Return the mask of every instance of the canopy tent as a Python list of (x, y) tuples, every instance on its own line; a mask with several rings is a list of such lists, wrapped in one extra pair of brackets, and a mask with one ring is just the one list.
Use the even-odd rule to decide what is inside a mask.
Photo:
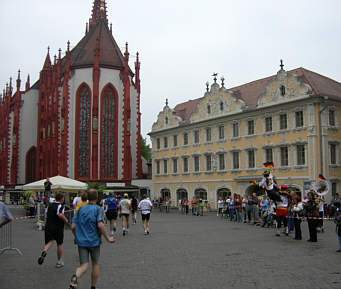
[[(87, 184), (82, 182), (78, 181), (58, 175), (50, 178), (49, 179), (52, 184), (51, 189), (52, 191), (71, 192), (75, 192), (81, 190), (87, 190), (88, 186)], [(23, 190), (28, 191), (45, 191), (44, 184), (46, 180), (47, 179), (43, 179), (32, 183), (27, 184), (23, 186)]]

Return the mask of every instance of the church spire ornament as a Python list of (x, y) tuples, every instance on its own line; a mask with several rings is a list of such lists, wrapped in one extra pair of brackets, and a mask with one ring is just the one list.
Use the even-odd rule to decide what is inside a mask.
[(102, 19), (108, 26), (107, 12), (106, 8), (106, 4), (105, 0), (94, 0), (93, 8), (92, 11), (92, 15), (89, 21), (90, 27), (97, 25)]

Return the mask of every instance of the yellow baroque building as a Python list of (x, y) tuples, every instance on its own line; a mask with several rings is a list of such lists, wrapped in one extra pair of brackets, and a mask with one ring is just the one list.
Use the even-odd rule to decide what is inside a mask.
[(207, 83), (207, 90), (203, 97), (192, 100), (176, 105), (173, 109), (169, 107), (168, 100), (149, 133), (152, 141), (153, 179), (155, 198), (171, 198), (173, 205), (185, 198), (191, 199), (195, 196), (206, 199), (214, 206), (219, 197), (237, 193), (243, 195), (250, 193), (251, 180), (260, 180), (264, 169), (263, 162), (274, 161), (273, 173), (278, 183), (304, 194), (309, 186), (321, 172), (330, 183), (330, 192), (327, 196), (327, 200), (331, 199), (333, 194), (341, 191), (341, 158), (340, 154), (341, 142), (341, 83), (303, 68), (286, 71), (281, 67), (277, 74), (272, 76), (229, 89), (224, 87), (224, 78), (219, 85), (216, 78), (211, 86)]

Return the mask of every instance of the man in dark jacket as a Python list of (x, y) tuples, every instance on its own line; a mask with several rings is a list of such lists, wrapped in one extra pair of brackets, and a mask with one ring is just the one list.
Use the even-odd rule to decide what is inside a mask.
[(317, 232), (316, 228), (318, 224), (318, 219), (314, 219), (319, 217), (318, 216), (318, 207), (319, 203), (318, 202), (318, 198), (315, 198), (314, 194), (313, 192), (309, 192), (307, 196), (308, 200), (305, 204), (305, 209), (308, 225), (310, 238), (306, 241), (311, 242), (317, 242)]

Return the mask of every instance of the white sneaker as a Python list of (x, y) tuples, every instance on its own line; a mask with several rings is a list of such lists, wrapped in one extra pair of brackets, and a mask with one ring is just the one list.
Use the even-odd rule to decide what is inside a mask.
[(60, 268), (65, 266), (64, 265), (63, 260), (62, 262), (61, 260), (56, 263), (56, 268)]

